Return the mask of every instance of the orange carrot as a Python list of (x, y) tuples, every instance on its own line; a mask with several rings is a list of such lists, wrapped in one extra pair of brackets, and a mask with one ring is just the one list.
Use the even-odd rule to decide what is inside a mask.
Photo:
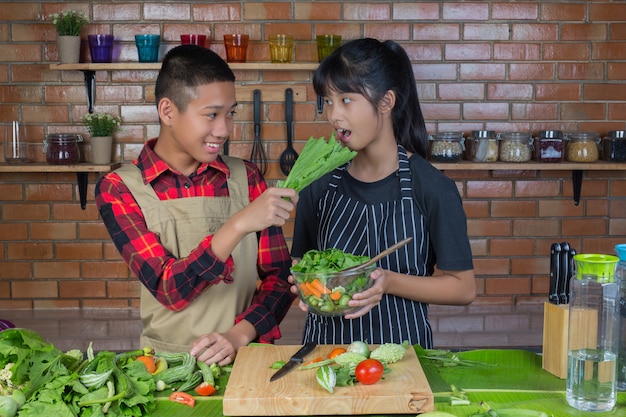
[(316, 278), (309, 284), (315, 288), (322, 294), (327, 294), (331, 292), (318, 278)]
[(313, 295), (319, 298), (321, 298), (322, 294), (317, 288), (312, 285), (312, 283), (304, 283), (312, 294)]
[(312, 293), (308, 286), (306, 282), (302, 282), (304, 283), (300, 283), (299, 287), (305, 297), (312, 295)]
[(329, 294), (330, 299), (334, 301), (337, 301), (341, 299), (342, 295), (343, 294), (339, 291), (334, 291)]
[(316, 363), (322, 361), (322, 358), (320, 357), (318, 357), (314, 359), (301, 365), (302, 366), (310, 365), (314, 363)]

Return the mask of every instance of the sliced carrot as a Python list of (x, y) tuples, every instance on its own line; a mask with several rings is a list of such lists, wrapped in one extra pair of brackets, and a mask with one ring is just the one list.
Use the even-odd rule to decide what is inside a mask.
[(339, 291), (334, 291), (329, 294), (329, 298), (334, 301), (337, 301), (341, 299), (342, 295), (343, 294)]
[(310, 361), (303, 364), (301, 365), (304, 366), (309, 365), (314, 363), (321, 362), (322, 360), (321, 356), (316, 358)]
[(311, 283), (311, 285), (315, 288), (322, 294), (327, 294), (331, 292), (318, 278), (315, 278)]
[(329, 353), (328, 358), (331, 359), (335, 358), (337, 356), (346, 352), (346, 348), (339, 347), (334, 349)]
[(316, 287), (314, 287), (312, 283), (305, 283), (312, 294), (313, 295), (319, 298), (321, 298), (322, 294)]
[(312, 293), (308, 286), (306, 282), (302, 282), (304, 283), (300, 283), (299, 287), (302, 293), (305, 297), (312, 295)]

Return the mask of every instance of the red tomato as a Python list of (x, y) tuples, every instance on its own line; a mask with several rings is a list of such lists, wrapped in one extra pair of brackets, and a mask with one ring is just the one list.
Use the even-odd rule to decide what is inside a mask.
[(215, 387), (207, 382), (204, 382), (200, 384), (193, 390), (199, 395), (204, 396), (209, 396), (216, 392), (216, 391)]
[(357, 380), (363, 384), (368, 385), (373, 384), (380, 380), (383, 375), (384, 371), (384, 365), (379, 361), (375, 359), (367, 359), (362, 361), (358, 364), (356, 368), (355, 373)]
[(184, 392), (175, 391), (169, 396), (169, 400), (175, 402), (186, 405), (193, 408), (195, 405), (195, 400), (192, 395), (189, 394)]

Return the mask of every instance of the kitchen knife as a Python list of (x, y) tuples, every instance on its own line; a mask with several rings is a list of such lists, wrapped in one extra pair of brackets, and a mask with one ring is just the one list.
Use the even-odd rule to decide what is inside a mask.
[(570, 265), (569, 256), (570, 246), (568, 242), (561, 242), (561, 259), (560, 263), (561, 271), (560, 269), (561, 277), (559, 283), (559, 290), (558, 288), (560, 303), (563, 304), (568, 304), (569, 296), (567, 292), (568, 285), (570, 276)]
[[(575, 268), (574, 259), (573, 259), (576, 254), (576, 250), (570, 247), (568, 259), (569, 257), (569, 274), (574, 276), (575, 272)], [(565, 291), (565, 297), (566, 303), (569, 303), (569, 298), (570, 292), (569, 294), (570, 286), (570, 281), (571, 275), (566, 282)]]
[(310, 342), (302, 346), (290, 359), (287, 363), (274, 374), (273, 374), (269, 381), (272, 382), (284, 376), (293, 370), (302, 363), (305, 356), (309, 353), (316, 347), (316, 343)]
[(550, 275), (549, 298), (549, 302), (553, 304), (560, 304), (559, 293), (560, 266), (561, 248), (560, 244), (556, 242), (551, 245), (550, 256)]

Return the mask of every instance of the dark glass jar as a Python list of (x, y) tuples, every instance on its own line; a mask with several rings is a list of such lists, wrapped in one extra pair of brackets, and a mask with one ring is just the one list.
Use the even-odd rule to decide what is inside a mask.
[(622, 130), (617, 130), (615, 131), (610, 131), (607, 136), (603, 138), (602, 143), (603, 158), (605, 161), (616, 162), (626, 162), (626, 131)]
[(538, 136), (534, 139), (534, 145), (535, 161), (550, 163), (561, 162), (564, 157), (565, 143), (563, 137), (563, 132), (558, 130), (545, 130), (539, 132)]
[(44, 153), (46, 153), (46, 161), (52, 165), (70, 165), (80, 163), (80, 153), (78, 143), (83, 141), (82, 136), (78, 134), (62, 133), (57, 134), (47, 134), (44, 143)]
[(429, 136), (429, 147), (428, 151), (430, 160), (434, 162), (458, 162), (463, 158), (464, 148), (464, 138), (462, 132), (444, 132)]
[(600, 152), (599, 141), (600, 141), (598, 133), (594, 132), (575, 132), (566, 134), (565, 136), (568, 141), (566, 148), (566, 159), (570, 162), (583, 162), (585, 163), (598, 161)]
[(480, 130), (476, 131), (472, 131), (471, 136), (467, 139), (465, 155), (466, 159), (473, 162), (496, 162), (498, 159), (498, 143), (495, 131), (485, 130)]

